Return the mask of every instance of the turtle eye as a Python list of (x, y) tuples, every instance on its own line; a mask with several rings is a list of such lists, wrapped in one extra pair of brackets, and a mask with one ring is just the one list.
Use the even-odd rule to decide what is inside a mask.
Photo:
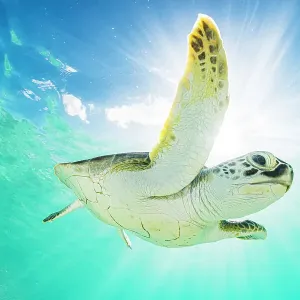
[(249, 163), (256, 167), (260, 169), (267, 170), (271, 170), (276, 167), (277, 163), (275, 156), (270, 153), (266, 152), (258, 152), (260, 153), (256, 153), (249, 155), (248, 160)]
[(254, 162), (259, 165), (261, 166), (265, 166), (266, 164), (266, 160), (264, 156), (257, 154), (255, 155), (253, 155), (252, 158), (253, 162)]

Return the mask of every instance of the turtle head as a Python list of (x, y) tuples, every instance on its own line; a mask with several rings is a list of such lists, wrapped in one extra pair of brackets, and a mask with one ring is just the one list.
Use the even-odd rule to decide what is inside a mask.
[(281, 198), (289, 189), (293, 180), (293, 170), (291, 166), (285, 162), (279, 159), (269, 152), (253, 152), (248, 154), (221, 164), (211, 169), (210, 174), (211, 192), (218, 203), (222, 213), (222, 217), (226, 218), (238, 218), (260, 211)]

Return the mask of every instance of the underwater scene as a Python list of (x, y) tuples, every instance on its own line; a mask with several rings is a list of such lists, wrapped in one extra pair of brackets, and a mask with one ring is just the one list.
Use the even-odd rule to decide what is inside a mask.
[(40, 1), (0, 0), (0, 183), (0, 300), (30, 300), (67, 299), (78, 300), (151, 299), (258, 300), (300, 299), (300, 184), (298, 174), (300, 167), (300, 68), (299, 45), (300, 37), (300, 1), (152, 0), (88, 0)]

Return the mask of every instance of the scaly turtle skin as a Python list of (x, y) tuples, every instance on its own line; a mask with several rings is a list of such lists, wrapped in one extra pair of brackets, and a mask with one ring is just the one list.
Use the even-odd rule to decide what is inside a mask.
[(227, 59), (218, 28), (210, 17), (200, 14), (188, 38), (188, 56), (185, 72), (179, 84), (174, 102), (158, 143), (150, 153), (129, 153), (104, 156), (77, 162), (59, 164), (55, 166), (55, 172), (59, 179), (75, 193), (78, 199), (72, 204), (62, 210), (47, 217), (44, 222), (51, 221), (80, 207), (86, 207), (99, 219), (107, 224), (116, 227), (127, 246), (131, 247), (130, 241), (124, 230), (129, 231), (141, 238), (158, 245), (168, 247), (183, 247), (235, 237), (246, 240), (266, 238), (266, 231), (264, 227), (252, 221), (225, 221), (231, 218), (239, 218), (260, 211), (282, 197), (287, 191), (292, 183), (293, 177), (292, 167), (268, 152), (253, 152), (208, 169), (204, 166), (222, 122), (229, 103)]

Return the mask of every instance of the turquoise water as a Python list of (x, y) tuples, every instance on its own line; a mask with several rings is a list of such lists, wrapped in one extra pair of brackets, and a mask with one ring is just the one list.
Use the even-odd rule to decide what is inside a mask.
[[(298, 178), (300, 146), (299, 135), (299, 58), (294, 48), (278, 41), (283, 59), (277, 62), (276, 74), (293, 73), (280, 85), (269, 85), (275, 90), (266, 92), (262, 98), (254, 100), (255, 112), (263, 116), (262, 129), (271, 120), (276, 119), (265, 133), (249, 135), (245, 140), (256, 141), (254, 146), (277, 152), (293, 166), (295, 173), (294, 185), (285, 197), (267, 209), (250, 218), (266, 226), (269, 235), (266, 241), (250, 241), (230, 240), (181, 249), (164, 249), (141, 240), (129, 233), (134, 250), (127, 249), (115, 230), (94, 218), (87, 210), (81, 209), (50, 224), (43, 224), (42, 219), (52, 212), (62, 208), (74, 200), (74, 195), (58, 181), (53, 172), (53, 166), (58, 162), (72, 161), (122, 151), (150, 150), (144, 137), (153, 132), (144, 124), (121, 129), (105, 119), (104, 108), (127, 103), (143, 89), (152, 91), (156, 86), (142, 66), (130, 65), (126, 59), (122, 60), (125, 38), (118, 40), (122, 26), (129, 36), (134, 36), (134, 30), (140, 30), (143, 18), (151, 16), (157, 21), (161, 18), (161, 26), (172, 27), (173, 20), (179, 20), (178, 28), (179, 46), (184, 48), (185, 37), (199, 11), (212, 15), (224, 30), (231, 62), (241, 46), (238, 34), (235, 44), (230, 44), (228, 18), (236, 18), (236, 24), (240, 24), (249, 39), (266, 8), (258, 3), (233, 6), (219, 0), (202, 6), (194, 2), (168, 1), (164, 4), (148, 1), (137, 3), (119, 4), (122, 14), (111, 5), (94, 1), (61, 3), (60, 11), (51, 1), (27, 1), (26, 5), (13, 1), (5, 1), (0, 5), (1, 33), (0, 53), (2, 66), (0, 95), (0, 300), (97, 299), (274, 299), (300, 299), (300, 260), (299, 239), (300, 235)], [(63, 102), (65, 94), (75, 95), (86, 108), (74, 116)], [(295, 27), (288, 27), (288, 32), (297, 40), (297, 20), (293, 20)], [(141, 60), (145, 58), (134, 45), (127, 45)], [(277, 111), (271, 111), (269, 119), (266, 113), (270, 100)], [(276, 7), (284, 14), (285, 8), (279, 0)], [(156, 35), (143, 32), (147, 39), (155, 39)], [(124, 87), (128, 88), (121, 98), (117, 96)], [(121, 49), (115, 51), (116, 38)], [(233, 78), (243, 80), (241, 72)], [(231, 102), (238, 107), (238, 97)], [(258, 68), (255, 76), (265, 70)], [(269, 95), (281, 95), (279, 100)], [(278, 53), (277, 45), (272, 38), (269, 43), (273, 42)], [(290, 37), (288, 45), (295, 45)], [(242, 151), (236, 148), (231, 153)], [(248, 99), (244, 94), (240, 99)], [(244, 101), (241, 106), (249, 105)]]

